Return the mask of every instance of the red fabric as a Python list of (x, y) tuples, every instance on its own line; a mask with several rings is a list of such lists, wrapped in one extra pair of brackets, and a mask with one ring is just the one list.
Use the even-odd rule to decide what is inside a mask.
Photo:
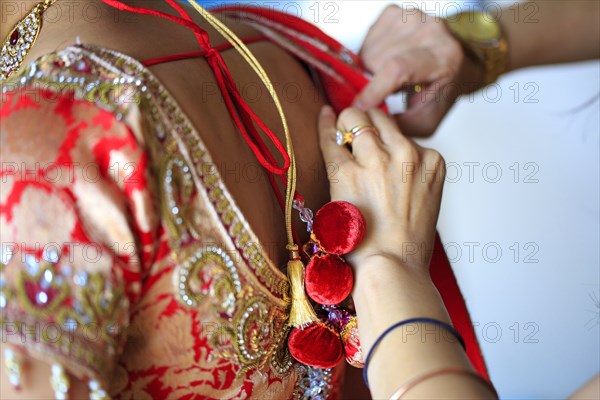
[(343, 260), (337, 256), (329, 254), (322, 255), (315, 255), (311, 260), (306, 267), (305, 276), (305, 285), (306, 291), (310, 298), (318, 303), (326, 305), (334, 305), (340, 303), (349, 296), (352, 290), (354, 282), (353, 273), (351, 267)]
[(348, 254), (358, 246), (365, 236), (366, 230), (366, 222), (362, 214), (358, 208), (349, 202), (341, 201), (329, 202), (319, 209), (315, 216), (312, 228), (314, 235), (322, 249), (329, 253), (339, 255)]
[(489, 380), (489, 376), (487, 371), (485, 362), (482, 354), (474, 331), (472, 322), (463, 297), (448, 259), (443, 247), (439, 234), (436, 234), (434, 249), (430, 266), (430, 273), (433, 281), (439, 291), (450, 316), (454, 326), (460, 333), (465, 341), (467, 354), (475, 369), (484, 377)]
[(303, 329), (299, 328), (293, 328), (288, 338), (288, 345), (291, 355), (301, 363), (319, 368), (333, 368), (340, 362), (343, 356), (342, 345), (338, 333), (321, 322), (316, 322)]
[[(212, 9), (212, 12), (224, 12), (231, 18), (235, 18), (261, 24), (260, 20), (272, 21), (282, 25), (281, 30), (276, 26), (269, 26), (298, 46), (310, 52), (312, 57), (326, 64), (339, 75), (337, 79), (323, 70), (318, 71), (325, 94), (329, 102), (334, 108), (338, 112), (350, 106), (355, 97), (368, 82), (361, 65), (359, 58), (354, 54), (346, 52), (353, 62), (353, 66), (330, 53), (343, 51), (343, 46), (310, 23), (299, 18), (282, 13), (274, 10), (254, 7), (229, 6)], [(467, 308), (444, 250), (439, 236), (437, 235), (430, 268), (432, 279), (440, 293), (455, 327), (465, 339), (467, 355), (478, 372), (484, 377), (489, 379), (484, 359), (479, 346)], [(313, 43), (318, 42), (330, 48), (329, 52), (303, 39), (302, 35), (308, 36)]]

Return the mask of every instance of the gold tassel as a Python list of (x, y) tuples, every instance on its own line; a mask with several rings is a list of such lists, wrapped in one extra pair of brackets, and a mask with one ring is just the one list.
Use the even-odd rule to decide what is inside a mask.
[(288, 245), (287, 247), (290, 252), (290, 259), (287, 265), (287, 272), (290, 283), (292, 296), (292, 301), (289, 320), (288, 324), (293, 327), (298, 327), (302, 328), (309, 324), (318, 320), (315, 312), (306, 295), (304, 287), (304, 266), (300, 257), (297, 245)]

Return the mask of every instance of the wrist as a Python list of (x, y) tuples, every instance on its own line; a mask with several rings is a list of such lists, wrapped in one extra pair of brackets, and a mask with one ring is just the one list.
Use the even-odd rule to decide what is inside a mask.
[(355, 283), (353, 297), (367, 298), (371, 301), (377, 301), (380, 299), (388, 303), (395, 300), (402, 301), (404, 296), (399, 294), (399, 292), (406, 293), (411, 292), (417, 289), (423, 294), (431, 292), (435, 287), (431, 279), (428, 269), (415, 268), (406, 264), (401, 262), (396, 256), (379, 255), (370, 256), (362, 261), (360, 266), (354, 268), (355, 274)]
[(401, 320), (417, 317), (428, 317), (438, 319), (446, 322), (450, 321), (442, 300), (431, 278), (427, 269), (415, 269), (401, 264), (393, 257), (377, 255), (369, 257), (360, 268), (355, 269), (355, 285), (352, 293), (361, 327), (361, 332), (368, 329), (369, 333), (365, 337), (365, 349), (370, 346), (375, 336), (391, 325)]

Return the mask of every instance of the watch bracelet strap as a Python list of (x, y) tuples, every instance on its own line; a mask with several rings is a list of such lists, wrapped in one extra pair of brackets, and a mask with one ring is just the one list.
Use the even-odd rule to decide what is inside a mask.
[(488, 49), (484, 51), (485, 56), (483, 61), (484, 71), (484, 79), (483, 84), (486, 86), (495, 82), (503, 74), (508, 71), (508, 48), (506, 38), (501, 38), (499, 41), (498, 47), (492, 49)]

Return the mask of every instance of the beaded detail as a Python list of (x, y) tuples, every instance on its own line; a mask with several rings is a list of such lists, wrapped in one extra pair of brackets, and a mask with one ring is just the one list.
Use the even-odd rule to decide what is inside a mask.
[(63, 367), (59, 364), (53, 364), (51, 367), (51, 376), (50, 380), (51, 386), (55, 394), (55, 399), (60, 400), (64, 400), (68, 398), (68, 392), (70, 385), (68, 377)]
[(41, 29), (43, 12), (56, 0), (47, 0), (38, 4), (20, 21), (16, 25), (5, 40), (0, 51), (0, 82), (7, 78), (19, 68), (23, 60), (30, 50), (37, 38)]
[(331, 391), (332, 375), (332, 369), (321, 369), (302, 365), (298, 367), (299, 373), (301, 377), (296, 390), (294, 393), (294, 400), (323, 400), (327, 399)]
[(7, 347), (4, 352), (4, 359), (6, 371), (9, 379), (9, 383), (18, 390), (20, 389), (21, 383), (22, 368), (21, 364), (13, 350)]

